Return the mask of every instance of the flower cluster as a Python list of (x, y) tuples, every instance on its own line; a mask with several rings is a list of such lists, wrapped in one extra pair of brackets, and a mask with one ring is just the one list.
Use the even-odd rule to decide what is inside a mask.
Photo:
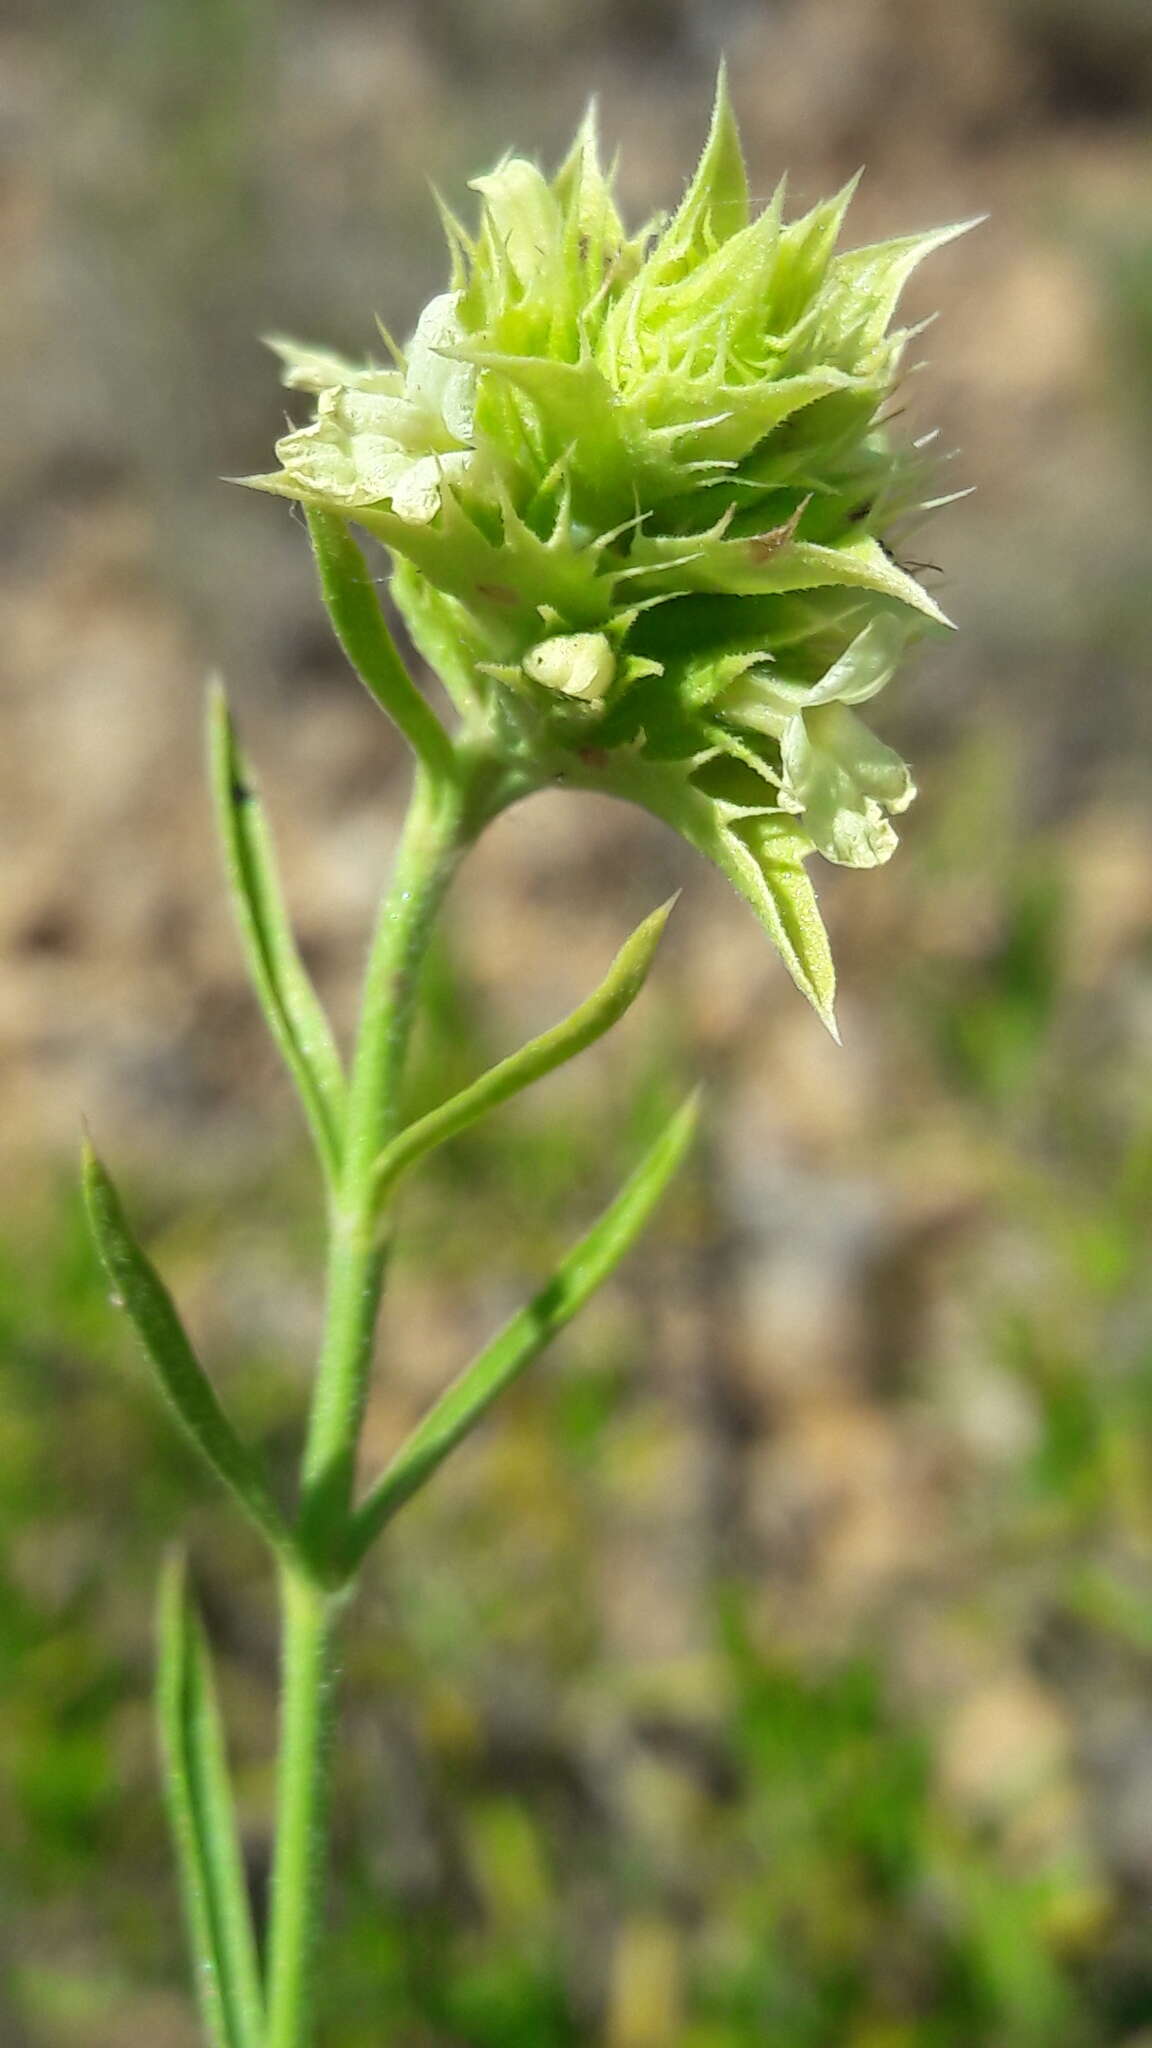
[(857, 868), (886, 861), (897, 841), (892, 822), (915, 794), (906, 764), (861, 721), (856, 708), (885, 687), (910, 641), (944, 616), (890, 547), (924, 497), (923, 454), (894, 444), (884, 423), (908, 333), (891, 327), (900, 292), (917, 263), (960, 230), (954, 227), (841, 253), (836, 248), (852, 187), (788, 224), (781, 190), (753, 215), (738, 132), (721, 80), (708, 145), (677, 212), (629, 236), (600, 163), (591, 118), (554, 179), (516, 156), (475, 182), (481, 217), (474, 237), (445, 212), (453, 266), (451, 289), (428, 304), (406, 350), (382, 367), (278, 342), (289, 386), (317, 394), (313, 421), (279, 441), (280, 473), (254, 482), (357, 522), (393, 552), (395, 598), (414, 639), (472, 726), (483, 725), (530, 785), (562, 778), (630, 797), (665, 818), (721, 866), (757, 910), (803, 989), (830, 1016), (832, 968), (804, 861), (813, 852)]

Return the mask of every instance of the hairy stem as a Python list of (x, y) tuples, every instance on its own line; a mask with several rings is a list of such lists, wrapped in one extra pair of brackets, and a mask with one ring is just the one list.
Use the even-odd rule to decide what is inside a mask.
[(419, 769), (392, 880), (378, 919), (365, 975), (360, 1024), (350, 1080), (341, 1170), (331, 1210), (325, 1329), (304, 1459), (298, 1536), (303, 1570), (282, 1572), (283, 1654), (278, 1803), (268, 1968), (268, 2048), (306, 2048), (312, 2037), (315, 1961), (321, 1915), (329, 1799), (329, 1735), (332, 1710), (334, 1631), (342, 1559), (352, 1512), (357, 1450), (367, 1393), (386, 1256), (379, 1228), (373, 1168), (379, 1153), (399, 1129), (401, 1079), (416, 1006), (420, 969), (442, 899), (463, 851), (498, 805), (486, 762), (461, 748), (449, 772)]
[(358, 1440), (367, 1390), (386, 1253), (378, 1227), (372, 1169), (379, 1152), (400, 1126), (400, 1083), (414, 1015), (420, 968), (442, 899), (467, 839), (467, 792), (463, 777), (433, 779), (419, 774), (391, 885), (380, 915), (366, 971), (360, 1028), (350, 1081), (343, 1167), (333, 1209), (329, 1255), (327, 1320), (305, 1455), (300, 1533), (306, 1552), (321, 1568), (350, 1511)]
[(282, 1652), (281, 1719), (276, 1836), (269, 1939), (267, 2048), (305, 2048), (312, 2034), (315, 1947), (321, 1912), (329, 1801), (329, 1754), (332, 1712), (332, 1643), (335, 1601), (330, 1594), (286, 1571), (282, 1575)]

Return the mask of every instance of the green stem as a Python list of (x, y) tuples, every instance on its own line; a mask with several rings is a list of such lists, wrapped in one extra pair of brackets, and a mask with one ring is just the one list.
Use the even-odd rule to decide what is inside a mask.
[(303, 1570), (282, 1572), (283, 1633), (282, 1718), (268, 1972), (268, 2048), (306, 2048), (312, 2036), (313, 1979), (321, 1914), (329, 1791), (328, 1736), (330, 1727), (334, 1620), (352, 1510), (357, 1449), (368, 1386), (386, 1254), (377, 1222), (373, 1166), (400, 1123), (400, 1084), (415, 1011), (419, 972), (438, 910), (461, 854), (501, 801), (486, 759), (460, 747), (449, 772), (419, 770), (390, 888), (381, 910), (366, 969), (359, 1031), (349, 1086), (342, 1165), (331, 1211), (326, 1323), (304, 1459), (298, 1536)]
[(402, 1071), (413, 1020), (421, 964), (441, 901), (469, 836), (467, 784), (463, 773), (436, 779), (419, 772), (391, 886), (381, 911), (366, 971), (359, 1033), (349, 1086), (343, 1165), (332, 1216), (326, 1327), (304, 1461), (300, 1536), (306, 1552), (320, 1568), (335, 1548), (352, 1504), (356, 1453), (367, 1390), (386, 1253), (375, 1213), (373, 1169), (377, 1156), (399, 1128)]
[(281, 1717), (276, 1837), (269, 1942), (267, 2048), (304, 2048), (311, 2037), (315, 1946), (321, 1911), (329, 1796), (329, 1756), (332, 1710), (331, 1650), (335, 1601), (327, 1592), (285, 1571), (281, 1578), (283, 1627)]

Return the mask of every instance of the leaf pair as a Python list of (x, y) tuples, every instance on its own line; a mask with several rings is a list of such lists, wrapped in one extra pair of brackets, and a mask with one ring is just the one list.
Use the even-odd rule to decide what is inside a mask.
[[(527, 1366), (600, 1285), (633, 1244), (688, 1147), (695, 1119), (695, 1104), (690, 1102), (673, 1117), (636, 1172), (528, 1306), (486, 1347), (426, 1418), (360, 1510), (339, 1546), (341, 1568), (350, 1576), (378, 1532), (487, 1410), (498, 1393)], [(262, 1462), (232, 1424), (194, 1350), (167, 1287), (132, 1231), (111, 1178), (90, 1145), (85, 1145), (83, 1183), (93, 1233), (117, 1302), (128, 1314), (165, 1395), (185, 1432), (277, 1555), (291, 1566), (305, 1565), (296, 1536), (275, 1502)], [(372, 1171), (372, 1200), (381, 1224), (388, 1197), (403, 1174), (434, 1150), (601, 1038), (625, 1014), (644, 984), (674, 899), (646, 918), (621, 948), (600, 987), (570, 1015), (405, 1130), (379, 1155)], [(284, 1041), (296, 1066), (301, 1042), (286, 1030)]]
[[(635, 1242), (689, 1147), (696, 1122), (696, 1101), (693, 1097), (676, 1112), (623, 1188), (528, 1304), (490, 1341), (429, 1411), (353, 1515), (336, 1560), (340, 1572), (350, 1578), (385, 1525), (426, 1482), (454, 1448), (477, 1425), (498, 1397), (528, 1366), (601, 1285)], [(646, 918), (620, 949), (601, 985), (565, 1019), (489, 1070), (468, 1087), (409, 1126), (378, 1157), (373, 1166), (371, 1200), (382, 1231), (388, 1200), (402, 1176), (424, 1157), (600, 1039), (626, 1012), (643, 988), (675, 897)]]

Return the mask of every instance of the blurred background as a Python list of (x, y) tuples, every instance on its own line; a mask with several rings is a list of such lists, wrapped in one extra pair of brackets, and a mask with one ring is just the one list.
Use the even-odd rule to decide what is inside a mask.
[(262, 332), (370, 350), (377, 312), (401, 335), (444, 272), (429, 179), (452, 201), (510, 145), (554, 163), (592, 91), (634, 217), (677, 199), (704, 134), (717, 56), (727, 49), (757, 192), (788, 166), (797, 209), (865, 164), (853, 240), (989, 213), (917, 278), (910, 311), (942, 315), (912, 351), (908, 431), (942, 424), (947, 487), (978, 486), (925, 534), (932, 586), (963, 629), (884, 699), (879, 728), (915, 761), (923, 789), (890, 870), (819, 877), (841, 967), (843, 1050), (826, 1040), (741, 905), (654, 824), (593, 800), (543, 797), (500, 821), (460, 880), (433, 967), (413, 1099), (444, 1092), (578, 999), (650, 905), (686, 885), (651, 991), (612, 1041), (431, 1166), (411, 1190), (367, 1444), (372, 1465), (587, 1219), (693, 1076), (708, 1080), (706, 1141), (627, 1271), (402, 1523), (370, 1573), (347, 1642), (325, 2043), (344, 2048), (1147, 2048), (1152, 2041), (1152, 832), (1152, 12), (1143, 0), (116, 0), (4, 0), (0, 10), (0, 402), (5, 420), (0, 573), (0, 2041), (4, 2048), (194, 2048), (152, 1747), (149, 1609), (164, 1546), (184, 1532), (222, 1668), (253, 1887), (266, 1883), (275, 1648), (269, 1579), (248, 1537), (167, 1429), (96, 1275), (73, 1193), (76, 1126), (87, 1115), (234, 1408), (289, 1472), (320, 1311), (317, 1195), (292, 1104), (246, 987), (212, 846), (199, 736), (204, 671), (223, 668), (267, 789), (307, 954), (343, 1028), (407, 781), (400, 749), (333, 649), (291, 510), (219, 481), (265, 467), (285, 410)]

